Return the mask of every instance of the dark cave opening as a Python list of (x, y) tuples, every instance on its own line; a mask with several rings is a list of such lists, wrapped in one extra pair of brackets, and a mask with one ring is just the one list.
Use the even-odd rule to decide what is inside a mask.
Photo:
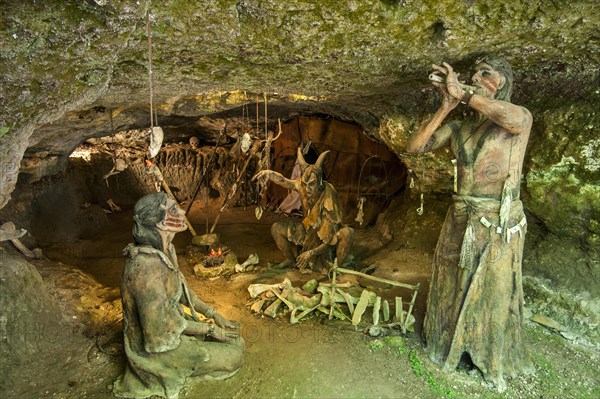
[[(157, 185), (144, 162), (147, 145), (145, 131), (125, 131), (109, 136), (87, 140), (74, 150), (63, 173), (42, 178), (37, 183), (31, 183), (33, 173), (25, 175), (16, 195), (30, 190), (34, 214), (28, 222), (23, 214), (19, 220), (30, 229), (40, 242), (74, 239), (91, 234), (94, 224), (102, 228), (103, 213), (113, 212), (112, 205), (129, 210), (141, 196), (155, 190)], [(282, 134), (273, 144), (270, 152), (271, 168), (289, 177), (294, 166), (297, 148), (301, 145), (306, 151), (306, 159), (310, 164), (323, 151), (330, 151), (324, 166), (325, 179), (336, 187), (344, 207), (344, 222), (355, 227), (363, 227), (374, 223), (376, 216), (384, 211), (394, 197), (403, 192), (406, 182), (407, 168), (386, 146), (370, 140), (358, 125), (320, 114), (315, 116), (295, 116), (282, 122)], [(227, 198), (227, 207), (246, 207), (260, 204), (267, 209), (275, 211), (288, 194), (286, 190), (272, 184), (261, 194), (252, 177), (258, 170), (261, 155), (249, 160), (247, 168), (241, 171), (247, 156), (235, 151), (237, 142), (234, 138), (242, 136), (242, 130), (229, 132), (225, 139), (213, 138), (215, 142), (206, 141), (207, 134), (199, 133), (184, 137), (175, 133), (176, 127), (171, 126), (165, 135), (164, 145), (152, 162), (161, 170), (164, 180), (179, 203), (187, 207), (194, 197), (194, 209), (197, 205), (210, 214), (216, 215)], [(364, 220), (362, 225), (355, 220), (361, 204)], [(189, 144), (191, 137), (204, 137), (196, 147)], [(258, 141), (260, 133), (252, 138)], [(90, 223), (82, 223), (82, 217)]]
[[(48, 258), (75, 266), (112, 286), (118, 285), (120, 251), (130, 239), (130, 224), (130, 213), (136, 201), (144, 195), (162, 188), (149, 172), (147, 164), (148, 133), (143, 130), (126, 130), (111, 135), (84, 140), (69, 156), (62, 172), (42, 177), (47, 168), (32, 168), (22, 175), (13, 200), (1, 212), (31, 232), (23, 241), (30, 246), (40, 246)], [(263, 254), (271, 263), (281, 259), (267, 228), (259, 223), (268, 223), (248, 216), (259, 204), (273, 215), (266, 219), (271, 222), (280, 217), (298, 219), (300, 210), (277, 210), (289, 192), (271, 183), (263, 191), (251, 178), (259, 169), (264, 151), (251, 158), (239, 151), (239, 142), (244, 132), (250, 132), (253, 140), (265, 140), (260, 120), (258, 130), (247, 121), (234, 118), (244, 112), (242, 107), (217, 116), (231, 116), (233, 120), (210, 119), (208, 131), (190, 130), (188, 118), (181, 133), (175, 124), (165, 128), (163, 147), (152, 161), (162, 173), (164, 182), (184, 209), (190, 209), (188, 217), (200, 235), (208, 232), (213, 223), (227, 245), (235, 248), (241, 259), (257, 251), (251, 244), (238, 245), (244, 234), (251, 234), (253, 224), (265, 240), (257, 246), (268, 248)], [(371, 140), (359, 125), (324, 114), (296, 115), (291, 114), (282, 123), (282, 133), (270, 148), (271, 168), (289, 177), (294, 166), (298, 146), (305, 150), (305, 159), (312, 164), (322, 151), (330, 151), (324, 166), (324, 176), (338, 191), (344, 210), (344, 223), (356, 229), (373, 228), (378, 216), (385, 211), (393, 199), (403, 195), (408, 168), (384, 145)], [(189, 243), (190, 237), (187, 232), (176, 239), (183, 251)], [(373, 251), (357, 243), (358, 259)], [(107, 254), (108, 261), (116, 270), (111, 274), (105, 270), (103, 254)], [(268, 127), (271, 132), (279, 129), (275, 121)], [(283, 110), (272, 112), (276, 116), (284, 116)], [(198, 146), (189, 140), (198, 136)], [(36, 159), (33, 152), (28, 159)], [(222, 212), (224, 217), (216, 224)]]

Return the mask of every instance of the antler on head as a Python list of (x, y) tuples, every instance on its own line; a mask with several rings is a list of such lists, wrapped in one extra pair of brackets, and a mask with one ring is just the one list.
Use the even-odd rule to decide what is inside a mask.
[(327, 154), (331, 151), (329, 150), (328, 150), (321, 153), (318, 158), (314, 165), (315, 169), (322, 170), (322, 167)]
[(305, 160), (302, 153), (302, 146), (299, 146), (297, 152), (297, 158), (298, 162), (300, 165), (301, 170), (304, 171), (308, 165), (308, 164)]

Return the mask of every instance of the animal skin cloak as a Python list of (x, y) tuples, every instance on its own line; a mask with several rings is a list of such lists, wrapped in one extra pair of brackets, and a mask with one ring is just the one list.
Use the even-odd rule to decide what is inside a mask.
[(302, 223), (307, 233), (306, 239), (304, 241), (303, 246), (310, 249), (322, 242), (334, 246), (337, 242), (336, 234), (339, 230), (342, 220), (342, 208), (335, 189), (330, 183), (324, 182), (325, 187), (321, 195), (317, 201), (311, 208), (306, 216), (302, 221)]
[(170, 257), (158, 250), (146, 245), (136, 246), (131, 244), (125, 249), (129, 256), (123, 271), (121, 283), (124, 323), (124, 343), (127, 362), (124, 374), (119, 377), (114, 384), (113, 392), (115, 396), (129, 398), (144, 398), (154, 395), (169, 398), (176, 398), (186, 379), (193, 374), (203, 376), (214, 370), (207, 369), (209, 360), (214, 356), (229, 357), (229, 359), (241, 359), (239, 348), (228, 344), (204, 341), (200, 338), (181, 334), (186, 327), (187, 315), (180, 304), (188, 305), (192, 292), (188, 289), (184, 278), (177, 265), (174, 247), (170, 246), (169, 251)]
[(424, 326), (424, 334), (430, 358), (443, 366), (446, 371), (456, 368), (464, 352), (469, 355), (474, 365), (482, 371), (485, 378), (500, 386), (504, 384), (504, 376), (513, 377), (529, 368), (529, 361), (523, 341), (523, 299), (521, 266), (526, 224), (521, 201), (512, 201), (508, 222), (509, 230), (508, 239), (503, 239), (499, 218), (500, 202), (492, 199), (454, 196), (454, 202), (449, 210), (441, 231), (434, 258), (433, 274), (430, 289)]
[(313, 249), (323, 243), (333, 246), (337, 244), (337, 233), (340, 229), (342, 221), (342, 208), (335, 189), (330, 183), (324, 182), (324, 188), (321, 194), (313, 206), (307, 210), (304, 218), (301, 223), (295, 222), (289, 222), (287, 236), (289, 241), (297, 245), (301, 245), (304, 251)]

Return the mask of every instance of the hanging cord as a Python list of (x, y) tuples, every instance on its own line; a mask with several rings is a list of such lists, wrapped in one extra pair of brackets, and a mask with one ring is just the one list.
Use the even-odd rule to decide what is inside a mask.
[(421, 207), (417, 208), (416, 212), (419, 216), (423, 215), (424, 209), (424, 196), (422, 192), (420, 195), (420, 206)]
[(256, 132), (257, 138), (259, 135), (259, 96), (257, 93), (256, 102)]
[(152, 58), (152, 49), (151, 32), (150, 11), (149, 7), (146, 13), (146, 30), (148, 41), (148, 61), (149, 83), (150, 117), (150, 128), (154, 127), (153, 90), (153, 81)]
[(242, 120), (246, 128), (250, 129), (251, 127), (248, 104), (248, 98), (247, 93), (248, 92), (244, 91), (244, 103), (242, 107)]
[(268, 115), (267, 108), (268, 110), (268, 105), (267, 92), (263, 93), (264, 99), (264, 112), (265, 120), (264, 124), (265, 134), (265, 139), (266, 139), (268, 132), (267, 133), (268, 125)]
[(110, 108), (110, 112), (109, 114), (110, 118), (111, 134), (114, 138), (115, 132), (113, 118), (113, 108)]

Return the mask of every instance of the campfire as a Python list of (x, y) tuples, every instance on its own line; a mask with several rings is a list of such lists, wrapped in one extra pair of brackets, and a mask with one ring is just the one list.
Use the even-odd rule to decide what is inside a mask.
[(209, 268), (218, 266), (222, 264), (225, 260), (225, 255), (231, 251), (229, 249), (223, 250), (222, 246), (215, 248), (213, 247), (209, 249), (208, 254), (207, 254), (201, 258), (198, 263), (202, 264), (204, 267)]
[(215, 250), (216, 249), (212, 248), (210, 249), (209, 256), (213, 257), (222, 256), (223, 252), (221, 247), (220, 247)]
[(231, 250), (226, 247), (218, 246), (212, 246), (206, 250), (199, 251), (194, 254), (192, 261), (194, 265), (194, 272), (197, 277), (214, 277), (233, 273), (235, 264), (237, 263), (237, 257)]

